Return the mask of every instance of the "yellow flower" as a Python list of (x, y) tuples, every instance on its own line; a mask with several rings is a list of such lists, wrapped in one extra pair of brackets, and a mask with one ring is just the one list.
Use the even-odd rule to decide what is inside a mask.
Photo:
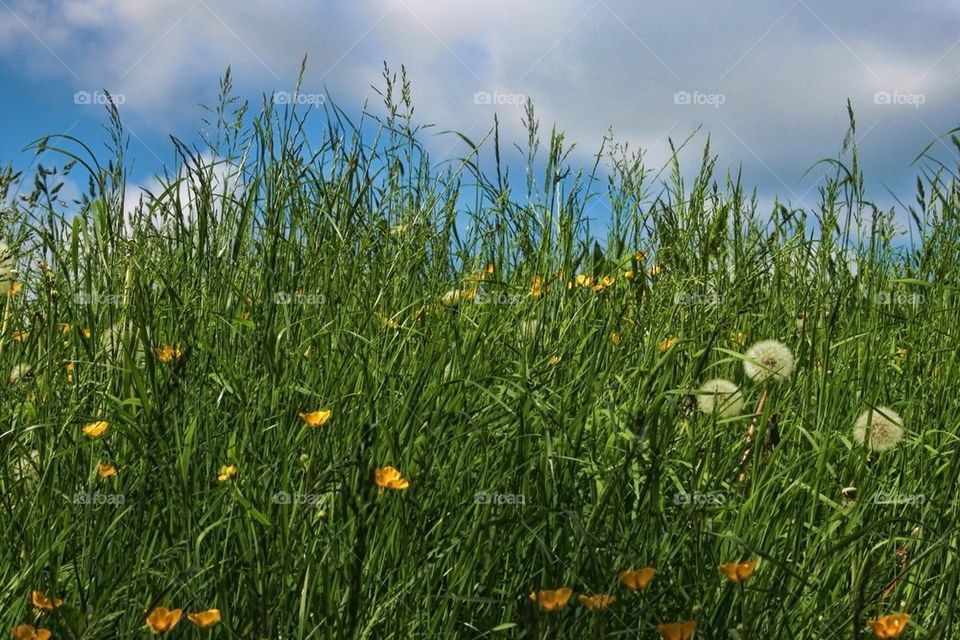
[(581, 594), (578, 597), (578, 601), (585, 607), (592, 612), (599, 613), (604, 611), (616, 601), (616, 597), (610, 594), (598, 594), (591, 596)]
[(549, 366), (554, 366), (558, 364), (561, 360), (561, 356), (557, 355), (554, 355), (549, 357), (548, 361), (547, 361)]
[(572, 589), (565, 587), (552, 590), (544, 590), (533, 592), (529, 595), (529, 599), (535, 602), (539, 605), (540, 609), (546, 612), (552, 612), (562, 609), (567, 605), (572, 593)]
[(9, 286), (9, 288), (5, 295), (12, 297), (16, 295), (21, 291), (22, 287), (21, 283), (18, 281), (13, 281)]
[(589, 275), (583, 274), (578, 274), (575, 280), (577, 285), (582, 287), (593, 286), (593, 277)]
[(898, 638), (905, 629), (907, 623), (911, 617), (908, 613), (900, 613), (898, 614), (888, 614), (881, 617), (876, 620), (868, 620), (867, 623), (873, 631), (875, 637), (883, 639)]
[(543, 280), (541, 276), (537, 275), (534, 276), (532, 285), (530, 291), (530, 295), (535, 298), (540, 298), (543, 294)]
[(677, 341), (677, 336), (672, 336), (658, 342), (657, 347), (660, 352), (665, 352), (671, 348)]
[(92, 334), (92, 331), (88, 328), (81, 328), (81, 333), (84, 338), (90, 338)]
[(642, 251), (639, 250), (635, 252), (634, 256), (634, 260), (639, 263), (645, 262), (646, 258), (646, 253)]
[(66, 379), (68, 383), (73, 383), (74, 379), (73, 373), (75, 368), (73, 363), (68, 363), (65, 365), (66, 375)]
[(50, 630), (39, 628), (34, 628), (32, 625), (22, 624), (13, 629), (11, 632), (12, 637), (16, 640), (48, 640), (53, 636)]
[(179, 347), (167, 345), (159, 348), (155, 348), (154, 351), (159, 361), (164, 364), (168, 364), (180, 358), (183, 353)]
[(650, 271), (650, 276), (655, 278), (662, 274), (664, 270), (662, 266), (658, 264), (654, 264)]
[(182, 614), (182, 609), (169, 610), (164, 607), (156, 607), (146, 618), (146, 623), (151, 629), (153, 633), (160, 634), (168, 632), (172, 630), (177, 626)]
[(725, 563), (720, 565), (720, 568), (729, 580), (736, 583), (746, 580), (752, 576), (758, 564), (758, 560), (754, 559), (743, 563)]
[(17, 330), (12, 333), (12, 337), (14, 341), (19, 342), (25, 342), (29, 337), (29, 331), (23, 330)]
[(31, 593), (31, 600), (38, 614), (41, 612), (51, 612), (62, 605), (63, 601), (58, 598), (50, 598), (38, 590), (33, 590)]
[(742, 346), (745, 344), (747, 337), (746, 333), (741, 331), (736, 332), (732, 332), (730, 335), (730, 340)]
[(217, 480), (220, 482), (225, 482), (231, 479), (236, 476), (238, 470), (235, 465), (224, 465), (220, 468)]
[(319, 427), (327, 423), (332, 416), (332, 409), (322, 409), (322, 410), (307, 412), (299, 412), (298, 415), (302, 421), (309, 426), (314, 428)]
[(649, 585), (656, 573), (656, 569), (652, 567), (646, 567), (636, 570), (631, 569), (622, 571), (618, 574), (621, 581), (629, 590), (634, 591), (640, 589), (647, 589)]
[(188, 614), (188, 619), (201, 629), (213, 627), (221, 621), (220, 613), (218, 609), (210, 609), (205, 611)]
[(397, 321), (391, 318), (380, 312), (375, 312), (375, 317), (381, 325), (381, 326), (385, 328), (398, 329), (400, 325)]
[(896, 356), (900, 358), (901, 359), (906, 359), (906, 356), (907, 358), (909, 352), (907, 348), (902, 347), (898, 347), (895, 352)]
[(633, 270), (628, 270), (624, 272), (624, 278), (628, 280), (628, 281), (632, 281), (634, 279), (635, 275)]
[(109, 425), (107, 421), (101, 421), (103, 420), (89, 423), (84, 426), (82, 430), (85, 435), (92, 438), (96, 438), (105, 434)]
[(62, 323), (61, 322), (60, 327), (61, 332), (65, 334), (70, 332), (72, 327), (70, 324), (66, 323)]
[(115, 466), (108, 463), (98, 462), (98, 474), (100, 478), (106, 478), (113, 477), (117, 475), (117, 471)]
[(692, 640), (697, 625), (695, 621), (686, 621), (684, 622), (676, 622), (659, 624), (657, 628), (659, 634), (663, 640)]
[(617, 332), (612, 332), (609, 337), (610, 342), (615, 346), (619, 344), (621, 339), (620, 334)]
[(404, 490), (409, 487), (409, 483), (398, 470), (391, 466), (387, 466), (382, 468), (376, 467), (374, 474), (374, 481), (380, 488), (381, 495), (385, 489), (398, 490)]
[(593, 291), (598, 293), (603, 291), (607, 288), (611, 286), (615, 283), (615, 278), (608, 275), (597, 281), (592, 287)]

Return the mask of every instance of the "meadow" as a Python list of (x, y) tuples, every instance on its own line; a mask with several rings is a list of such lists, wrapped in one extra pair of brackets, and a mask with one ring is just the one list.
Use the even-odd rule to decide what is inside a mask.
[[(816, 208), (768, 207), (705, 146), (696, 172), (680, 168), (680, 148), (664, 166), (647, 167), (643, 154), (608, 137), (591, 167), (578, 168), (560, 130), (542, 133), (532, 104), (523, 112), (530, 138), (516, 147), (495, 128), (481, 141), (461, 136), (458, 160), (434, 164), (422, 144), (435, 131), (417, 125), (407, 78), (386, 74), (381, 103), (352, 114), (329, 104), (318, 110), (237, 101), (226, 76), (220, 102), (207, 112), (202, 148), (172, 140), (177, 159), (158, 189), (130, 202), (126, 133), (116, 109), (109, 110), (110, 151), (55, 134), (35, 143), (39, 170), (0, 172), (0, 529), (0, 624), (16, 638), (101, 639), (153, 637), (270, 639), (559, 638), (771, 639), (952, 638), (960, 628), (958, 559), (960, 436), (957, 285), (960, 274), (960, 188), (954, 167), (919, 159), (916, 199), (895, 213), (872, 205), (853, 143), (812, 169), (823, 175)], [(60, 193), (67, 178), (86, 186), (76, 203), (62, 203)]]

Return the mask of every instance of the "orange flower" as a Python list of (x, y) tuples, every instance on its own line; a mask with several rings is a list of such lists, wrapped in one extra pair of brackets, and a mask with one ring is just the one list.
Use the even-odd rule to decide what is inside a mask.
[(322, 409), (322, 410), (307, 412), (299, 412), (298, 415), (304, 423), (313, 428), (319, 427), (327, 423), (332, 416), (332, 409)]
[(578, 601), (585, 607), (592, 612), (599, 613), (604, 611), (612, 605), (616, 601), (616, 597), (610, 594), (598, 594), (591, 596), (581, 594), (578, 597)]
[(13, 629), (11, 632), (12, 637), (16, 640), (48, 640), (52, 637), (52, 633), (48, 630), (35, 628), (32, 625), (22, 624)]
[(529, 599), (535, 602), (539, 605), (540, 609), (546, 612), (551, 612), (562, 609), (567, 605), (572, 593), (572, 589), (565, 587), (552, 590), (544, 590), (533, 592), (529, 595)]
[(746, 580), (752, 576), (759, 561), (755, 559), (741, 563), (725, 563), (720, 565), (720, 568), (729, 580), (736, 583)]
[(115, 466), (108, 463), (98, 462), (98, 474), (100, 478), (106, 478), (113, 477), (117, 475), (117, 471)]
[(657, 628), (660, 635), (663, 640), (692, 640), (697, 625), (695, 621), (686, 621), (684, 622), (676, 622), (659, 624)]
[(649, 585), (656, 573), (656, 569), (652, 567), (646, 567), (636, 570), (631, 569), (619, 572), (619, 577), (621, 581), (626, 587), (632, 591), (639, 589), (647, 589)]
[(109, 426), (108, 422), (102, 420), (89, 423), (84, 426), (82, 430), (85, 435), (92, 438), (96, 438), (105, 434)]
[(167, 364), (180, 358), (184, 352), (178, 347), (169, 345), (153, 349), (160, 363)]
[(385, 489), (398, 490), (403, 490), (409, 488), (409, 483), (398, 470), (390, 466), (381, 468), (377, 467), (374, 473), (374, 481), (380, 488), (381, 495)]
[(38, 613), (41, 612), (51, 612), (62, 605), (63, 601), (58, 598), (51, 598), (42, 593), (43, 592), (34, 589), (31, 593), (31, 600)]
[(898, 638), (906, 628), (906, 624), (910, 620), (911, 616), (906, 613), (900, 613), (898, 614), (889, 614), (882, 616), (876, 620), (868, 620), (867, 623), (873, 631), (875, 637), (883, 639)]
[(153, 633), (160, 634), (168, 632), (174, 629), (180, 620), (182, 613), (182, 609), (169, 610), (164, 607), (156, 607), (146, 618), (146, 623), (151, 629)]
[(210, 609), (205, 611), (188, 614), (188, 619), (197, 626), (202, 629), (213, 627), (221, 621), (220, 613), (218, 609)]

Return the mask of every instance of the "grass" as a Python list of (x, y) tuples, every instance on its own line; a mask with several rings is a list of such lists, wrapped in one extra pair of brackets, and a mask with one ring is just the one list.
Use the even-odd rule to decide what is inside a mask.
[[(229, 75), (205, 125), (205, 149), (173, 141), (178, 160), (164, 186), (136, 207), (125, 200), (125, 139), (118, 113), (111, 111), (112, 153), (106, 165), (81, 140), (53, 135), (34, 146), (67, 164), (26, 177), (8, 169), (0, 178), (0, 232), (14, 257), (20, 292), (1, 297), (0, 625), (34, 624), (68, 639), (148, 637), (145, 614), (156, 606), (221, 612), (221, 624), (202, 631), (184, 618), (170, 635), (186, 638), (655, 638), (659, 623), (696, 619), (698, 638), (867, 638), (866, 620), (901, 610), (913, 616), (904, 637), (951, 638), (960, 627), (957, 480), (960, 476), (956, 290), (960, 271), (960, 188), (953, 167), (923, 163), (907, 243), (895, 235), (892, 212), (876, 210), (864, 190), (854, 147), (816, 168), (825, 174), (817, 208), (764, 211), (735, 175), (721, 176), (708, 146), (697, 176), (685, 178), (676, 156), (661, 170), (645, 168), (643, 156), (608, 139), (589, 170), (575, 170), (562, 134), (552, 131), (543, 146), (531, 106), (520, 181), (510, 175), (497, 128), (481, 142), (463, 138), (463, 159), (435, 167), (421, 144), (406, 79), (385, 73), (384, 106), (356, 121), (329, 104), (320, 120), (267, 103), (255, 114), (231, 97)], [(765, 387), (744, 376), (745, 348), (769, 338), (790, 347), (797, 365), (789, 379)], [(905, 438), (892, 451), (872, 452), (852, 437), (860, 413), (881, 405), (903, 415)], [(746, 408), (729, 419), (694, 411), (697, 387), (718, 376), (741, 384)], [(562, 611), (540, 612), (529, 593), (566, 586), (576, 594)], [(618, 580), (618, 571), (646, 566), (658, 569), (649, 589), (630, 592)], [(65, 177), (79, 175), (90, 187), (76, 205), (62, 206), (57, 195)], [(373, 472), (389, 464), (409, 480), (409, 488), (379, 491)], [(751, 579), (733, 585), (718, 565), (760, 559)], [(605, 592), (618, 598), (605, 613), (590, 613), (575, 597)], [(36, 618), (29, 597), (32, 589), (63, 599), (63, 605)], [(601, 201), (611, 224), (601, 240), (587, 224)], [(614, 279), (605, 289), (567, 284), (579, 274)], [(333, 413), (324, 425), (310, 428), (297, 414), (325, 409)], [(84, 436), (83, 426), (102, 419), (110, 425), (101, 437)], [(739, 480), (750, 424), (757, 430)], [(116, 466), (115, 477), (100, 478), (99, 462)], [(222, 466), (238, 472), (220, 483)]]

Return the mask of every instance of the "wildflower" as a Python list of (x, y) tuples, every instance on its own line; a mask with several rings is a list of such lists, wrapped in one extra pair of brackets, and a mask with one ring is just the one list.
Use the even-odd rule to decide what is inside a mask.
[(66, 334), (70, 332), (72, 328), (71, 324), (66, 323), (62, 323), (58, 326), (60, 327), (61, 333)]
[(557, 355), (554, 355), (549, 357), (547, 362), (549, 366), (554, 366), (558, 364), (561, 360), (561, 356)]
[(594, 280), (592, 276), (584, 274), (578, 274), (575, 279), (576, 285), (582, 287), (588, 287), (593, 286)]
[(697, 625), (695, 621), (686, 621), (684, 622), (660, 623), (657, 628), (659, 634), (663, 640), (692, 640)]
[(638, 263), (642, 263), (646, 261), (646, 252), (638, 250), (634, 254), (634, 260)]
[(101, 420), (89, 423), (83, 427), (82, 432), (89, 437), (93, 438), (97, 438), (105, 434), (109, 426), (109, 422)]
[(896, 638), (900, 637), (911, 617), (908, 613), (900, 613), (898, 614), (889, 614), (882, 616), (876, 620), (868, 620), (867, 623), (873, 631), (875, 637), (883, 639)]
[(896, 356), (901, 359), (906, 359), (909, 352), (907, 348), (903, 347), (898, 347), (895, 352)]
[(635, 275), (633, 270), (628, 270), (624, 272), (624, 277), (626, 280), (631, 281), (634, 279)]
[(787, 379), (794, 371), (794, 360), (791, 351), (783, 343), (773, 340), (766, 340), (754, 344), (747, 350), (746, 357), (743, 363), (747, 376), (758, 382), (777, 381)]
[(540, 609), (546, 612), (552, 612), (562, 609), (567, 605), (572, 594), (572, 589), (565, 587), (552, 590), (542, 590), (533, 592), (529, 595), (529, 599), (535, 602), (539, 605)]
[(726, 418), (737, 415), (741, 412), (744, 402), (743, 395), (734, 382), (724, 379), (713, 379), (706, 382), (701, 386), (697, 395), (697, 404), (700, 411), (709, 414), (716, 413), (719, 417)]
[(653, 279), (659, 276), (663, 273), (664, 269), (660, 264), (654, 264), (650, 270), (650, 275)]
[(178, 347), (168, 345), (159, 348), (155, 348), (154, 351), (159, 361), (164, 364), (168, 364), (178, 359), (182, 356), (182, 350)]
[(375, 317), (383, 328), (397, 329), (401, 326), (399, 324), (395, 319), (391, 318), (380, 312), (375, 312)]
[(720, 568), (729, 580), (736, 583), (749, 579), (754, 573), (759, 561), (755, 559), (741, 563), (725, 563), (720, 565)]
[(592, 287), (593, 291), (599, 293), (603, 291), (611, 286), (615, 283), (615, 277), (607, 275), (597, 281)]
[(38, 616), (40, 612), (51, 612), (62, 605), (63, 601), (58, 598), (50, 598), (38, 590), (33, 590), (31, 593), (31, 602), (36, 609)]
[(409, 483), (398, 470), (391, 466), (387, 466), (382, 468), (376, 467), (374, 474), (374, 481), (380, 488), (379, 494), (382, 494), (385, 489), (398, 490), (404, 490), (409, 487)]
[(235, 465), (223, 465), (219, 470), (217, 480), (222, 483), (232, 479), (232, 478), (236, 476), (238, 470)]
[(14, 628), (11, 632), (12, 637), (16, 640), (48, 640), (52, 637), (52, 633), (48, 629), (36, 628), (31, 625), (21, 624)]
[(220, 613), (218, 609), (208, 609), (208, 610), (200, 612), (188, 614), (188, 619), (198, 627), (204, 629), (213, 627), (221, 621)]
[(322, 410), (307, 412), (299, 412), (298, 415), (302, 421), (312, 428), (320, 427), (327, 423), (332, 416), (332, 409), (322, 409)]
[(620, 334), (617, 332), (612, 332), (609, 337), (611, 344), (615, 346), (619, 344), (621, 339)]
[(746, 343), (747, 333), (740, 331), (730, 333), (730, 340), (741, 346), (742, 346)]
[(537, 275), (533, 279), (532, 285), (530, 291), (530, 295), (535, 298), (539, 298), (543, 296), (543, 280), (541, 276)]
[(899, 444), (903, 436), (902, 419), (898, 413), (887, 407), (880, 406), (862, 413), (856, 421), (853, 432), (854, 438), (858, 443), (863, 444), (868, 438), (869, 431), (869, 445), (872, 450), (877, 452), (891, 449)]
[(12, 333), (12, 337), (14, 341), (19, 342), (24, 342), (28, 339), (30, 334), (29, 331), (23, 330), (17, 330)]
[(117, 475), (117, 471), (115, 466), (108, 463), (98, 462), (97, 470), (100, 478), (106, 478), (113, 477)]
[(657, 347), (659, 351), (664, 352), (668, 351), (677, 341), (677, 336), (672, 336), (658, 342)]
[(75, 367), (72, 362), (65, 365), (66, 375), (66, 379), (68, 383), (73, 383), (74, 379), (73, 373)]
[(92, 335), (92, 331), (88, 328), (82, 328), (80, 331), (82, 336), (85, 338), (89, 339)]
[(146, 618), (146, 623), (151, 629), (153, 633), (160, 634), (168, 632), (172, 630), (177, 626), (182, 614), (182, 609), (169, 610), (164, 607), (156, 607)]
[(591, 596), (582, 594), (578, 596), (578, 601), (589, 610), (595, 613), (599, 613), (604, 611), (612, 605), (616, 600), (616, 596), (609, 594), (598, 594)]
[(18, 284), (16, 281), (15, 260), (12, 252), (5, 243), (0, 242), (0, 295), (7, 295), (11, 296), (16, 294), (15, 288)]
[(19, 383), (31, 374), (31, 366), (25, 363), (21, 363), (13, 367), (8, 377), (8, 383), (12, 385)]
[(622, 571), (618, 574), (620, 580), (629, 590), (634, 591), (640, 589), (646, 590), (656, 573), (656, 569), (652, 567), (646, 567), (636, 570), (631, 569)]

